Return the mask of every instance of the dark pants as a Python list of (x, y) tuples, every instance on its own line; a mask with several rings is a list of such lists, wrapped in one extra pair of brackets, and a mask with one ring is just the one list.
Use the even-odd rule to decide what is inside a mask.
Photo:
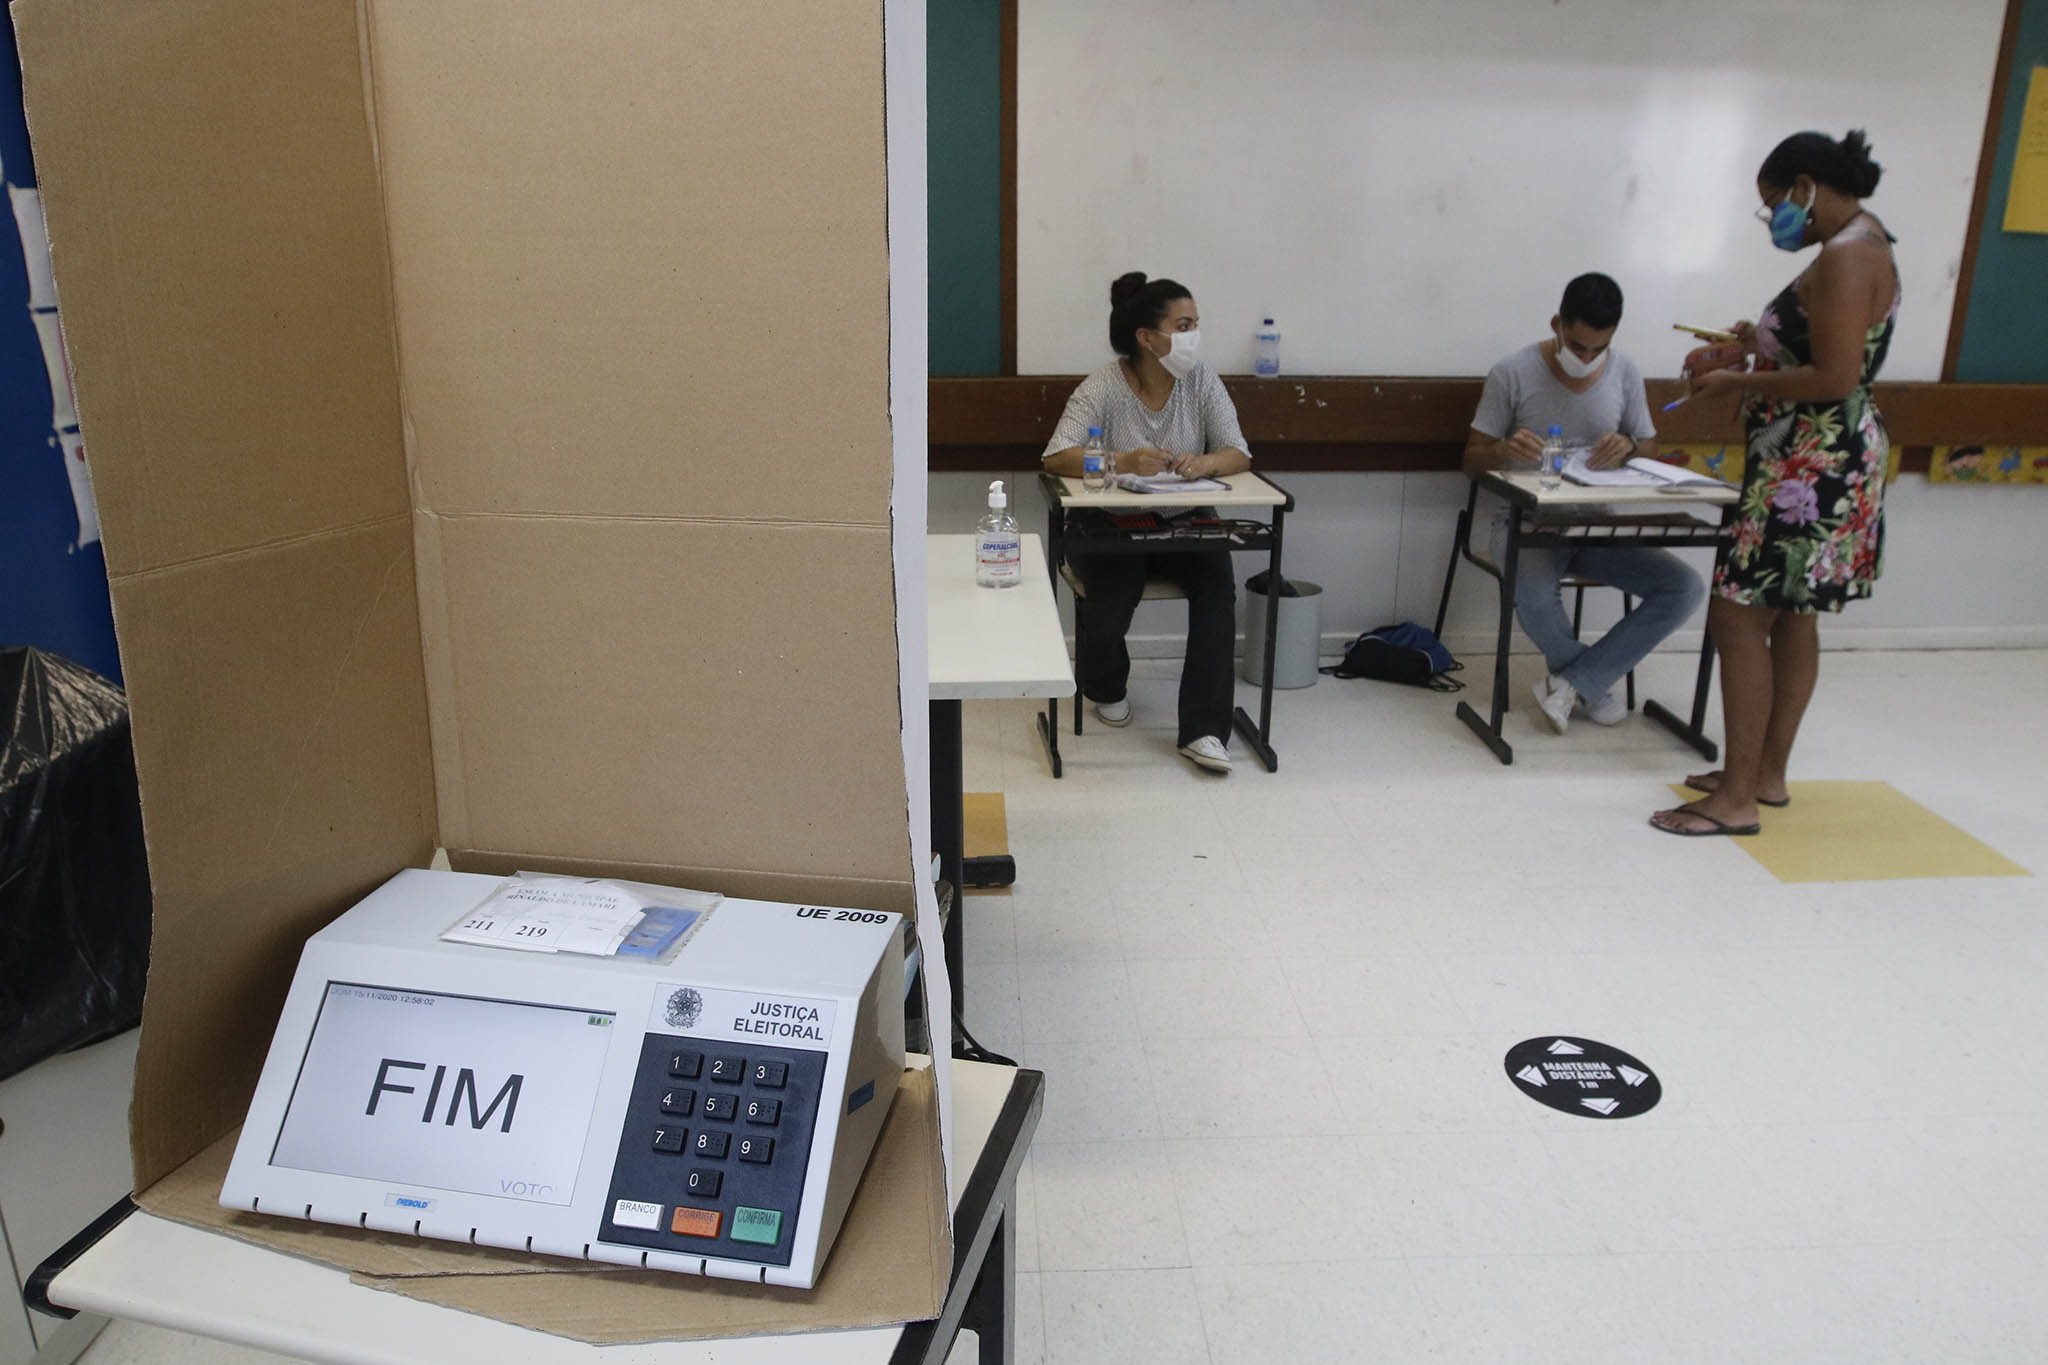
[(1142, 555), (1068, 556), (1087, 591), (1078, 604), (1087, 644), (1081, 686), (1087, 699), (1109, 704), (1125, 697), (1130, 664), (1125, 636), (1149, 575), (1173, 582), (1186, 594), (1189, 622), (1179, 694), (1179, 745), (1207, 735), (1227, 742), (1232, 726), (1235, 629), (1233, 565), (1228, 551)]

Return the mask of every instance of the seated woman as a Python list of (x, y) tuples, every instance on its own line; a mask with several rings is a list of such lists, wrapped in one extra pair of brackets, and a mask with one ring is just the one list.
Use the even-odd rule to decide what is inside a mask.
[[(1042, 458), (1046, 470), (1077, 480), (1083, 472), (1083, 450), (1091, 427), (1100, 427), (1119, 474), (1151, 475), (1168, 470), (1190, 478), (1228, 476), (1251, 467), (1234, 406), (1217, 376), (1199, 360), (1198, 313), (1186, 287), (1131, 271), (1110, 286), (1109, 339), (1119, 358), (1086, 377), (1071, 397)], [(1177, 584), (1187, 597), (1189, 621), (1178, 705), (1178, 752), (1205, 769), (1227, 774), (1234, 693), (1235, 600), (1231, 554), (1218, 551), (1067, 557), (1086, 588), (1077, 605), (1089, 645), (1079, 686), (1101, 722), (1116, 727), (1132, 720), (1126, 688), (1131, 663), (1124, 638), (1149, 575)]]

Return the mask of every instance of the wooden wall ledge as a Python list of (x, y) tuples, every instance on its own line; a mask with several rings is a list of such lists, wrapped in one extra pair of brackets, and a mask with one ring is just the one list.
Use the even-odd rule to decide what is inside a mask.
[[(1483, 384), (1479, 378), (1293, 377), (1271, 380), (1224, 376), (1246, 435), (1264, 469), (1431, 470), (1455, 468)], [(1081, 376), (1038, 375), (1000, 378), (934, 378), (929, 381), (930, 467), (941, 471), (1031, 468)], [(1903, 382), (1877, 384), (1875, 395), (1895, 444), (1921, 453), (1906, 466), (1925, 468), (1925, 448), (1940, 445), (2048, 445), (2048, 384), (1987, 384)], [(1739, 438), (1739, 423), (1725, 402), (1717, 411), (1688, 403), (1667, 414), (1657, 410), (1683, 390), (1676, 380), (1650, 380), (1646, 386), (1661, 440), (1667, 444), (1718, 444)]]

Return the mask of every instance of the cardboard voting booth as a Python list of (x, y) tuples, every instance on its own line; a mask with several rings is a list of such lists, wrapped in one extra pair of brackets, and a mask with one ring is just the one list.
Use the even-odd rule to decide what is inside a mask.
[(899, 643), (898, 610), (922, 612), (921, 549), (896, 545), (892, 525), (922, 530), (923, 203), (891, 239), (905, 183), (922, 187), (922, 74), (910, 78), (918, 133), (885, 139), (885, 6), (823, 0), (737, 6), (670, 0), (24, 0), (12, 6), (77, 399), (99, 502), (132, 715), (157, 916), (131, 1127), (137, 1199), (147, 1209), (336, 1264), (369, 1281), (517, 1323), (603, 1342), (863, 1325), (931, 1316), (951, 1269), (936, 1075), (907, 1075), (817, 1289), (740, 1286), (237, 1215), (217, 1208), (222, 1177), (303, 943), (395, 872), (446, 852), (458, 872), (560, 871), (714, 889), (733, 896), (915, 913), (918, 901), (924, 663)]

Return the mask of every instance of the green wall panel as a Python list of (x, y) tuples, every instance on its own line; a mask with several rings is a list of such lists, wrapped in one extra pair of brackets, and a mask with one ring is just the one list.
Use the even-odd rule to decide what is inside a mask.
[(1001, 0), (933, 0), (927, 13), (929, 331), (928, 361), (931, 374), (949, 376), (994, 375), (1001, 369)]
[(2048, 0), (2025, 0), (2013, 53), (1990, 190), (1980, 235), (1955, 379), (1980, 382), (2048, 382), (2048, 234), (2007, 233), (2001, 229), (2019, 131), (2032, 69), (2048, 65)]

